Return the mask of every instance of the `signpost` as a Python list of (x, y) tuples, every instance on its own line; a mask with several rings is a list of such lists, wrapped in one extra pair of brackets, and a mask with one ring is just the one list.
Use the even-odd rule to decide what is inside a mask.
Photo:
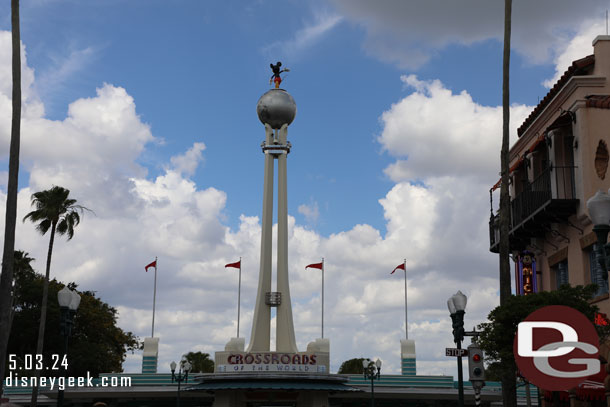
[(466, 349), (450, 348), (446, 348), (446, 356), (455, 357), (463, 356), (467, 356), (468, 354), (468, 350)]

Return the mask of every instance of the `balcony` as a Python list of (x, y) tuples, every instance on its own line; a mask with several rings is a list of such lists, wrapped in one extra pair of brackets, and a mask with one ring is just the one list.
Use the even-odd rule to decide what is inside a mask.
[[(550, 231), (550, 224), (563, 222), (576, 211), (578, 200), (575, 195), (574, 166), (558, 166), (546, 168), (533, 182), (526, 184), (521, 192), (515, 198), (511, 197), (511, 216), (509, 230), (510, 250), (524, 250), (530, 243), (530, 238), (543, 237)], [(498, 253), (499, 249), (499, 216), (495, 215), (490, 220), (490, 251)]]

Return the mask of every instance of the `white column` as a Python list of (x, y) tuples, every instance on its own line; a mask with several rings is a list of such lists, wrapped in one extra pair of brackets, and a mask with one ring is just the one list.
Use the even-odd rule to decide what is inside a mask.
[[(247, 351), (270, 351), (270, 331), (271, 309), (265, 302), (265, 296), (267, 292), (271, 292), (272, 254), (272, 238), (273, 204), (274, 168), (274, 157), (270, 154), (266, 152), (265, 157), (264, 184), (262, 224), (259, 280), (257, 295), (252, 325), (252, 331), (249, 345)], [(273, 129), (265, 123), (266, 140), (267, 146), (273, 143)]]
[[(276, 334), (276, 350), (279, 352), (297, 352), (292, 313), (289, 286), (288, 263), (288, 230), (287, 207), (287, 152), (278, 156), (278, 220), (277, 261), (277, 289), (281, 294), (281, 304), (277, 309)], [(285, 123), (279, 131), (279, 141), (281, 145), (287, 145), (287, 126)]]

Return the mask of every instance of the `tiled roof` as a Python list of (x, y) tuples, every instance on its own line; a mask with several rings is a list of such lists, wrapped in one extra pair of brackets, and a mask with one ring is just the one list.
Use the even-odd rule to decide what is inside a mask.
[(586, 57), (575, 61), (566, 71), (534, 109), (519, 128), (517, 132), (519, 137), (521, 137), (525, 131), (536, 119), (551, 101), (559, 92), (571, 77), (578, 75), (585, 75), (590, 74), (594, 65), (595, 61), (594, 55), (590, 55)]
[(610, 95), (589, 95), (591, 96), (587, 96), (586, 107), (600, 108), (605, 109), (610, 109)]

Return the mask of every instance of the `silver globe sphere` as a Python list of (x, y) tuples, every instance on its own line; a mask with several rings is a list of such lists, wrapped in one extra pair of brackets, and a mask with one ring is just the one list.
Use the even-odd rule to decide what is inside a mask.
[(257, 113), (260, 121), (264, 124), (268, 124), (274, 129), (280, 129), (283, 124), (290, 125), (294, 119), (296, 114), (296, 104), (293, 98), (289, 93), (282, 89), (272, 89), (262, 95), (257, 104)]

